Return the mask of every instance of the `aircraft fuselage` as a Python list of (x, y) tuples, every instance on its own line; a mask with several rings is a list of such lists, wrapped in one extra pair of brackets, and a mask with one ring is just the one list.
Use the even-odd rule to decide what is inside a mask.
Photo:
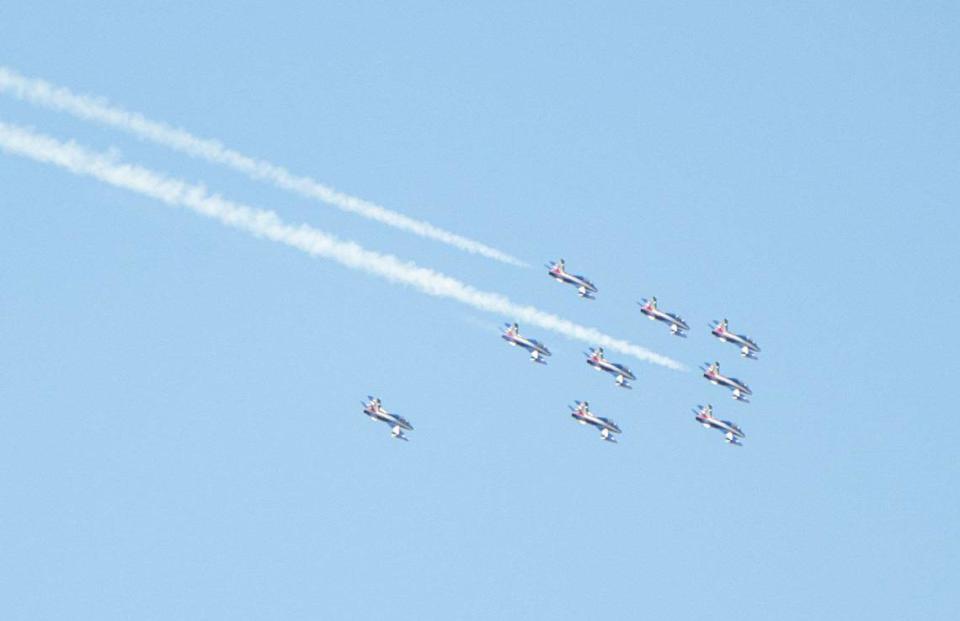
[(740, 399), (742, 395), (752, 395), (752, 391), (742, 382), (734, 378), (728, 377), (721, 374), (717, 371), (713, 371), (709, 369), (702, 375), (713, 384), (720, 385), (733, 390), (735, 394), (735, 398)]
[(402, 429), (407, 430), (413, 430), (412, 425), (402, 417), (398, 415), (390, 413), (381, 407), (375, 408), (366, 404), (363, 411), (367, 416), (375, 420), (386, 423), (392, 427), (398, 426)]
[(547, 272), (550, 276), (559, 282), (576, 286), (581, 297), (589, 297), (598, 291), (595, 285), (582, 276), (573, 274), (554, 266)]
[(542, 344), (535, 340), (524, 337), (515, 332), (507, 331), (500, 336), (511, 345), (523, 348), (530, 353), (530, 359), (534, 362), (542, 364), (547, 364), (543, 357), (551, 355), (551, 352)]
[(620, 428), (612, 421), (595, 415), (590, 412), (583, 412), (575, 410), (571, 415), (574, 419), (583, 424), (590, 425), (602, 431), (605, 430), (609, 433), (621, 433)]
[(631, 381), (636, 379), (635, 375), (626, 367), (609, 361), (605, 359), (597, 359), (589, 356), (586, 362), (597, 370), (606, 372), (623, 379), (618, 381), (630, 380)]
[(735, 425), (731, 422), (718, 419), (711, 417), (706, 417), (698, 415), (696, 419), (704, 426), (718, 430), (724, 433), (729, 433), (739, 438), (744, 438), (745, 434)]
[(676, 332), (689, 330), (688, 326), (680, 317), (649, 306), (641, 306), (641, 312), (652, 320), (656, 320), (667, 324), (671, 326), (671, 331)]
[(745, 357), (751, 357), (760, 352), (760, 348), (750, 339), (744, 335), (736, 334), (732, 332), (720, 325), (712, 330), (712, 334), (722, 341), (730, 343), (735, 345), (741, 349), (741, 354)]

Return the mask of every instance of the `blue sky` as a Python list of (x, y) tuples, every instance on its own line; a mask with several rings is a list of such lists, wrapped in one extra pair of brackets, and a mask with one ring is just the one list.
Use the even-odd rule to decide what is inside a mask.
[[(954, 619), (958, 610), (958, 442), (953, 393), (958, 295), (960, 46), (955, 41), (960, 11), (950, 3), (685, 4), (504, 4), (455, 8), (442, 3), (157, 6), (129, 3), (26, 3), (0, 8), (0, 64), (113, 102), (512, 253), (534, 265), (562, 256), (601, 288), (596, 302), (584, 302), (537, 270), (503, 265), (384, 227), (101, 127), (0, 96), (0, 119), (105, 151), (244, 201), (636, 342), (695, 367), (714, 358), (754, 388), (755, 402), (742, 406), (698, 376), (625, 359), (639, 376), (633, 392), (621, 391), (582, 362), (583, 344), (530, 328), (555, 351), (549, 367), (533, 366), (494, 333), (502, 319), (340, 267), (90, 179), (4, 153), (0, 167), (4, 224), (0, 229), (0, 550), (0, 611), (5, 619), (629, 618), (810, 619)], [(409, 444), (398, 443), (360, 414), (359, 400), (372, 392), (415, 424)], [(734, 450), (693, 422), (690, 406), (706, 402), (745, 429), (747, 446)], [(762, 359), (747, 362), (706, 334), (705, 323), (723, 317), (761, 342)], [(583, 398), (625, 430), (616, 447), (571, 422), (565, 406)], [(685, 341), (641, 318), (634, 301), (651, 294), (695, 328)]]

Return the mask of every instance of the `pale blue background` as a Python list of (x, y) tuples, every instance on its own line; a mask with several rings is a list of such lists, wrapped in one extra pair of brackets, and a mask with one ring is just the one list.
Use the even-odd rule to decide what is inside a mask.
[[(599, 300), (585, 303), (538, 271), (510, 268), (382, 227), (119, 134), (1, 97), (0, 118), (97, 148), (117, 147), (125, 157), (319, 227), (646, 345), (691, 366), (714, 358), (754, 387), (755, 403), (740, 406), (697, 376), (625, 360), (640, 375), (633, 392), (620, 391), (581, 361), (584, 345), (533, 329), (555, 352), (550, 367), (533, 366), (495, 336), (501, 319), (413, 292), (53, 168), (5, 155), (0, 168), (0, 618), (20, 619), (590, 619), (957, 619), (958, 609), (958, 442), (957, 381), (960, 16), (956, 3), (562, 3), (286, 3), (170, 5), (125, 2), (7, 2), (0, 5), (0, 64), (113, 101), (518, 255), (535, 265), (561, 256), (600, 285)], [(749, 434), (744, 449), (733, 449), (693, 422), (689, 407), (708, 400)], [(744, 361), (705, 334), (705, 323), (724, 316), (761, 342), (762, 360)], [(621, 424), (622, 443), (613, 447), (570, 421), (565, 405), (579, 397)], [(409, 445), (361, 415), (358, 401), (372, 391), (416, 425)], [(640, 317), (634, 300), (652, 294), (688, 319), (695, 332), (684, 342)]]

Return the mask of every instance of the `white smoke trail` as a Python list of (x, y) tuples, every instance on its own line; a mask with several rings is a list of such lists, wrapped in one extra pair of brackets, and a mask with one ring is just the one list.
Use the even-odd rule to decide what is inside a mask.
[(90, 176), (112, 185), (150, 196), (171, 205), (182, 206), (254, 235), (289, 245), (312, 255), (333, 260), (345, 266), (410, 286), (426, 294), (456, 300), (477, 309), (550, 330), (576, 340), (599, 345), (642, 360), (676, 370), (685, 370), (680, 363), (630, 342), (612, 337), (594, 328), (585, 327), (531, 306), (515, 304), (503, 295), (481, 291), (446, 275), (391, 256), (367, 250), (353, 242), (343, 241), (307, 225), (294, 226), (283, 222), (274, 212), (242, 205), (207, 192), (205, 188), (174, 179), (135, 165), (118, 163), (114, 157), (89, 151), (74, 143), (63, 143), (44, 135), (0, 122), (0, 149), (64, 168), (76, 174)]
[(0, 66), (0, 92), (6, 92), (19, 99), (52, 109), (66, 112), (81, 119), (94, 121), (125, 131), (138, 137), (190, 155), (229, 167), (257, 180), (266, 180), (275, 186), (334, 206), (338, 208), (422, 237), (439, 241), (464, 251), (516, 266), (527, 266), (524, 262), (497, 249), (385, 208), (379, 205), (345, 194), (308, 177), (295, 175), (283, 167), (244, 155), (223, 145), (216, 141), (197, 137), (184, 130), (150, 120), (139, 114), (126, 111), (101, 99), (75, 94), (66, 88), (53, 85), (43, 80), (28, 78), (9, 68)]

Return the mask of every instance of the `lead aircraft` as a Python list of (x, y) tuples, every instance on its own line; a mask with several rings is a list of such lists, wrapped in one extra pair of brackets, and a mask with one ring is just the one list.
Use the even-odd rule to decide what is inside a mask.
[(551, 353), (543, 344), (536, 340), (521, 336), (519, 332), (519, 328), (517, 323), (511, 324), (504, 324), (505, 330), (500, 336), (512, 346), (518, 346), (523, 348), (530, 352), (530, 357), (531, 361), (542, 364), (547, 364), (543, 357), (552, 355)]
[(606, 418), (595, 415), (590, 411), (588, 402), (575, 401), (575, 406), (569, 406), (572, 411), (571, 416), (578, 422), (583, 425), (590, 425), (600, 430), (602, 439), (606, 441), (616, 443), (616, 439), (611, 434), (613, 433), (620, 434), (621, 430), (614, 422)]
[(583, 298), (594, 299), (593, 294), (597, 293), (598, 289), (588, 279), (581, 275), (572, 274), (566, 271), (564, 261), (562, 258), (555, 263), (547, 264), (549, 276), (562, 283), (574, 285), (577, 289), (579, 295)]
[(744, 396), (752, 395), (752, 391), (741, 381), (735, 378), (722, 375), (720, 372), (719, 362), (715, 362), (709, 366), (703, 365), (700, 368), (704, 371), (703, 376), (713, 384), (722, 386), (732, 390), (734, 399), (743, 402), (749, 402)]
[(586, 353), (587, 358), (586, 362), (596, 370), (606, 372), (615, 376), (616, 384), (621, 387), (629, 389), (631, 387), (628, 382), (636, 379), (635, 375), (624, 365), (612, 362), (606, 359), (604, 355), (604, 351), (602, 347), (598, 347)]
[(716, 429), (724, 433), (725, 441), (730, 444), (738, 446), (742, 446), (738, 439), (745, 438), (745, 435), (739, 427), (731, 421), (727, 421), (716, 418), (713, 414), (712, 405), (700, 406), (692, 410), (695, 414), (695, 420), (705, 426), (703, 427)]
[(724, 319), (720, 322), (714, 321), (711, 325), (711, 330), (712, 334), (722, 341), (732, 343), (739, 347), (741, 356), (747, 358), (756, 359), (760, 349), (754, 341), (744, 335), (733, 333), (728, 329), (728, 319)]
[(675, 335), (681, 337), (685, 337), (689, 327), (680, 316), (660, 310), (657, 306), (657, 298), (652, 296), (649, 300), (645, 299), (638, 303), (641, 307), (641, 312), (650, 319), (660, 321), (669, 325), (670, 332)]
[(368, 396), (368, 402), (363, 402), (363, 413), (373, 420), (383, 422), (391, 426), (391, 434), (393, 438), (406, 441), (409, 439), (403, 433), (404, 430), (412, 431), (413, 427), (408, 421), (399, 415), (391, 413), (384, 409), (379, 398)]

